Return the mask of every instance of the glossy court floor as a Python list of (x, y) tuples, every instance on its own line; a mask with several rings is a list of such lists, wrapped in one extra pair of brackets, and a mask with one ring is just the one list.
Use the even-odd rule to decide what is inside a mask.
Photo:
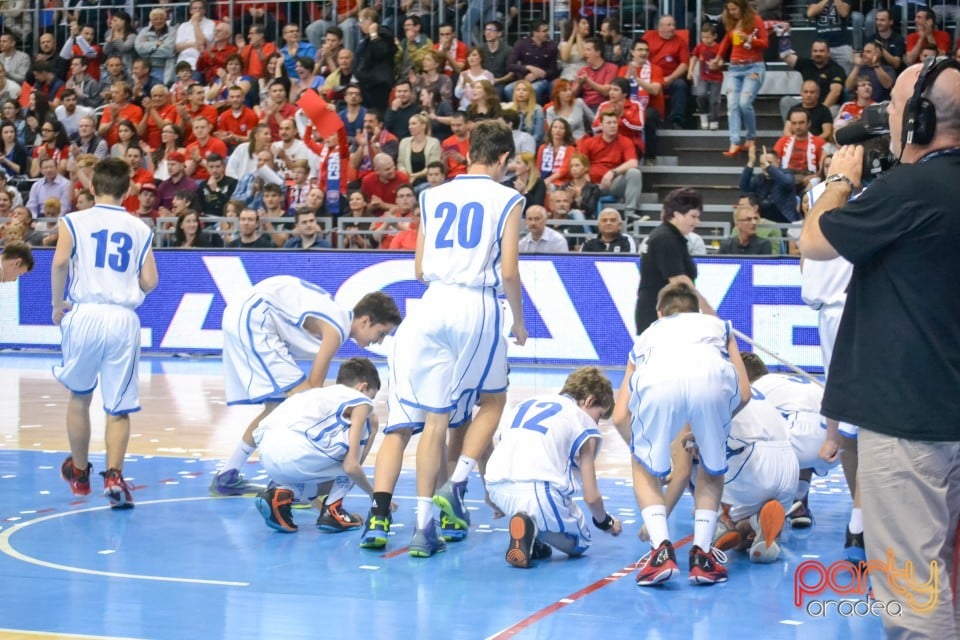
[[(411, 559), (405, 552), (414, 519), (412, 451), (399, 483), (394, 533), (385, 553), (359, 549), (357, 533), (327, 534), (314, 529), (315, 509), (293, 511), (301, 531), (290, 536), (268, 530), (249, 498), (211, 498), (206, 490), (217, 460), (230, 452), (252, 409), (225, 407), (218, 360), (144, 359), (141, 376), (143, 411), (135, 414), (125, 474), (135, 485), (136, 509), (111, 513), (103, 497), (74, 498), (57, 472), (67, 448), (64, 421), (66, 393), (51, 377), (52, 356), (0, 355), (0, 638), (292, 639), (296, 638), (445, 639), (521, 638), (678, 639), (770, 638), (831, 640), (882, 637), (878, 618), (840, 614), (834, 609), (820, 617), (794, 605), (794, 572), (801, 561), (815, 559), (826, 565), (839, 559), (849, 499), (839, 472), (815, 482), (810, 502), (817, 521), (811, 530), (785, 532), (783, 559), (772, 565), (751, 565), (744, 556), (731, 555), (729, 583), (710, 587), (691, 587), (683, 576), (662, 589), (637, 589), (631, 567), (648, 547), (638, 540), (639, 517), (630, 486), (628, 451), (607, 423), (600, 464), (602, 488), (608, 508), (625, 522), (619, 539), (595, 532), (593, 548), (580, 560), (555, 557), (528, 571), (511, 568), (503, 559), (507, 538), (505, 519), (495, 520), (483, 501), (480, 477), (470, 478), (469, 504), (474, 522), (469, 538), (431, 559)], [(512, 371), (510, 402), (559, 389), (567, 371), (541, 368)], [(683, 572), (692, 531), (691, 498), (685, 497), (670, 522)], [(95, 419), (91, 462), (102, 471), (102, 420)], [(356, 490), (345, 500), (349, 510), (365, 513), (369, 502)], [(245, 470), (248, 476), (266, 480), (255, 461)], [(623, 372), (609, 371), (616, 386)], [(385, 411), (382, 391), (377, 411)], [(817, 598), (842, 599), (830, 593)]]

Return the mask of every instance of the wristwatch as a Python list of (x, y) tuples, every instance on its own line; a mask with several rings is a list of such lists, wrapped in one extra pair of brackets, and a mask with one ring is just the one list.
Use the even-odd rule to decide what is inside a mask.
[(847, 184), (851, 190), (851, 191), (855, 190), (855, 186), (851, 179), (841, 173), (836, 173), (831, 175), (826, 178), (825, 183), (826, 184), (837, 182), (843, 182)]

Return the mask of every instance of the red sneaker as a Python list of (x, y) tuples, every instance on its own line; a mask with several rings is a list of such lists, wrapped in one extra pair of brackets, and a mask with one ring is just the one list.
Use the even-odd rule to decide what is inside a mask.
[(85, 496), (91, 494), (90, 475), (93, 470), (92, 464), (88, 463), (87, 468), (83, 470), (78, 469), (73, 463), (73, 459), (70, 455), (63, 462), (60, 469), (60, 475), (70, 486), (72, 493), (76, 495)]
[(636, 582), (638, 586), (653, 586), (664, 583), (679, 572), (674, 549), (669, 540), (661, 543), (659, 547), (653, 549), (639, 560)]
[(725, 566), (727, 558), (724, 552), (716, 548), (706, 551), (697, 546), (692, 546), (690, 553), (690, 561), (689, 582), (693, 584), (704, 585), (726, 582), (728, 578), (728, 573)]
[(131, 491), (132, 485), (124, 479), (120, 470), (116, 469), (109, 469), (105, 472), (100, 472), (104, 479), (104, 494), (109, 500), (113, 509), (129, 509), (134, 507)]

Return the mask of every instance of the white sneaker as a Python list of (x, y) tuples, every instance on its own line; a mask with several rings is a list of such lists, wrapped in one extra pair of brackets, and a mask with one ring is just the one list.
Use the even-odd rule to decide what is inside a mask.
[(719, 128), (719, 122), (714, 121), (709, 123), (709, 130), (718, 130)]
[(705, 131), (708, 127), (708, 116), (705, 114), (700, 114), (699, 117), (700, 129)]

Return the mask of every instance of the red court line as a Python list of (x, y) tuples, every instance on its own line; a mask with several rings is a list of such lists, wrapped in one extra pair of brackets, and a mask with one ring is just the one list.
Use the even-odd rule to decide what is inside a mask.
[[(621, 579), (636, 569), (636, 564), (634, 563), (579, 590), (553, 603), (487, 639), (488, 640), (500, 640), (511, 638), (526, 628), (561, 609), (592, 593)], [(692, 541), (693, 536), (691, 535), (679, 540), (673, 547), (677, 549)]]
[(409, 546), (405, 546), (389, 552), (382, 554), (379, 556), (386, 559), (390, 559), (394, 557), (405, 554), (409, 552)]

